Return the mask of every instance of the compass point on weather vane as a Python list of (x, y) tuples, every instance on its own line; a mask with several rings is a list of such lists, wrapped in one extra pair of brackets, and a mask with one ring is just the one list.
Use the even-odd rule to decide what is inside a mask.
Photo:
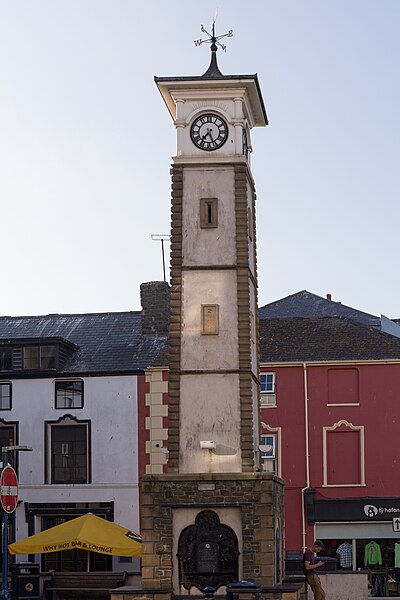
[(219, 42), (223, 38), (233, 36), (233, 30), (228, 30), (227, 33), (217, 36), (215, 30), (215, 24), (217, 16), (217, 12), (214, 16), (212, 24), (211, 33), (209, 33), (202, 23), (200, 28), (202, 33), (206, 34), (209, 37), (205, 39), (198, 39), (194, 41), (195, 47), (200, 46), (205, 43), (209, 43), (211, 51), (211, 61), (208, 69), (203, 75), (204, 78), (219, 77), (223, 76), (218, 67), (216, 53), (219, 47), (226, 53), (226, 45)]

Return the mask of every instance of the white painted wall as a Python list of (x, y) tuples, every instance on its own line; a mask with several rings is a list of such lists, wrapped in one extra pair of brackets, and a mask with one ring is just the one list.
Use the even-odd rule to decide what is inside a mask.
[[(182, 370), (217, 369), (238, 369), (237, 293), (236, 271), (218, 270), (201, 271), (189, 271), (183, 272), (182, 301), (182, 329), (181, 366)], [(201, 335), (201, 304), (219, 304), (219, 335)]]
[(190, 126), (193, 120), (202, 114), (208, 113), (217, 114), (225, 120), (228, 126), (228, 139), (222, 147), (212, 152), (214, 156), (238, 154), (241, 150), (237, 146), (235, 142), (235, 128), (231, 121), (232, 116), (235, 112), (232, 92), (222, 92), (219, 99), (215, 99), (216, 94), (215, 90), (210, 91), (204, 90), (202, 92), (196, 91), (196, 99), (191, 99), (192, 94), (179, 93), (179, 97), (184, 100), (178, 104), (179, 110), (179, 118), (175, 121), (175, 125), (180, 129), (180, 133), (177, 137), (177, 156), (188, 155), (204, 157), (204, 151), (196, 147), (193, 143), (190, 136)]
[[(200, 168), (185, 168), (183, 182), (183, 197), (184, 201), (182, 219), (183, 266), (212, 265), (236, 265), (236, 230), (234, 200), (234, 173), (233, 168), (220, 168), (214, 165), (208, 169), (204, 166)], [(200, 198), (218, 198), (218, 228), (200, 228)]]
[[(180, 473), (241, 472), (240, 434), (240, 409), (239, 374), (209, 374), (204, 373), (196, 375), (181, 375), (180, 415)], [(213, 441), (217, 444), (215, 451), (200, 448), (200, 441)]]
[[(12, 381), (12, 411), (2, 411), (1, 418), (7, 421), (19, 421), (19, 444), (31, 446), (34, 451), (19, 453), (20, 504), (16, 514), (17, 540), (28, 535), (23, 502), (47, 503), (64, 502), (114, 502), (114, 521), (134, 530), (139, 531), (138, 452), (137, 376), (111, 376), (82, 378), (84, 382), (84, 407), (80, 409), (55, 409), (55, 379), (21, 379)], [(53, 485), (45, 482), (45, 422), (57, 420), (66, 414), (70, 414), (80, 420), (89, 420), (91, 424), (91, 462), (92, 484)]]

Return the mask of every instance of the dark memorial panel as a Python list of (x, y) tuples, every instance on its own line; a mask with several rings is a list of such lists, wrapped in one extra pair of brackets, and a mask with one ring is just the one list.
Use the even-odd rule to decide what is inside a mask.
[(195, 520), (195, 524), (187, 527), (180, 534), (178, 545), (179, 575), (180, 584), (189, 589), (194, 586), (202, 590), (206, 587), (210, 586), (217, 588), (238, 579), (238, 542), (235, 532), (228, 526), (220, 523), (220, 519), (216, 513), (210, 510), (204, 510), (199, 513)]
[(220, 553), (218, 544), (215, 542), (202, 542), (197, 545), (196, 552), (196, 568), (197, 572), (202, 573), (213, 573), (218, 571), (219, 561), (219, 555)]

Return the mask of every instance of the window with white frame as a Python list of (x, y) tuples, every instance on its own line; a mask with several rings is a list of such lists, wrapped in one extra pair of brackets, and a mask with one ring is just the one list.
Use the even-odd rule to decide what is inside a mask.
[(263, 466), (263, 470), (277, 474), (277, 451), (276, 447), (277, 435), (275, 434), (266, 434), (261, 436), (260, 452), (260, 456)]
[(259, 378), (260, 376), (260, 384), (261, 404), (264, 406), (276, 406), (276, 376), (275, 372), (261, 372)]
[(267, 459), (276, 458), (276, 434), (271, 434), (267, 435), (261, 435), (261, 459)]

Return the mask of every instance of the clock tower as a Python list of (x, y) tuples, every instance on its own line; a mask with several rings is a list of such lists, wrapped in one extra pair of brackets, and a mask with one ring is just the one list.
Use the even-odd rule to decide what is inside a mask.
[(280, 479), (259, 469), (259, 387), (255, 205), (256, 196), (250, 162), (252, 150), (251, 132), (256, 127), (265, 127), (268, 121), (257, 75), (223, 75), (218, 68), (216, 56), (218, 39), (212, 30), (210, 66), (203, 76), (154, 78), (176, 128), (176, 149), (172, 166), (171, 243), (171, 291), (168, 422), (168, 471), (162, 475), (142, 476), (142, 533), (144, 542), (142, 579), (144, 588), (173, 589), (175, 594), (185, 594), (193, 588), (202, 591), (209, 586), (222, 590), (228, 582), (250, 579), (266, 585), (278, 582), (281, 578), (283, 526), (283, 487)]
[[(177, 132), (177, 148), (172, 167), (171, 309), (169, 392), (169, 453), (168, 470), (184, 473), (252, 472), (258, 469), (259, 410), (258, 401), (257, 293), (255, 213), (255, 189), (250, 167), (252, 129), (268, 123), (257, 75), (224, 76), (219, 70), (216, 58), (217, 45), (213, 42), (210, 68), (201, 77), (156, 77), (155, 81), (168, 108)], [(211, 442), (211, 450), (201, 442)]]

